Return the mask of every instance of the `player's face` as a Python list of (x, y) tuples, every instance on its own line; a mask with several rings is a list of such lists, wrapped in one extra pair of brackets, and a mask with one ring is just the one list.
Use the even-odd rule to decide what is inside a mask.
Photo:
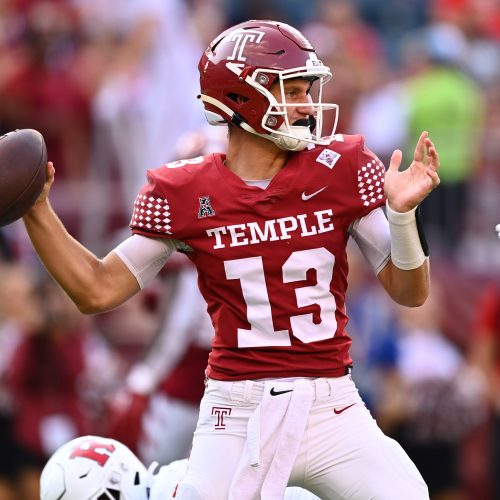
[[(299, 120), (307, 119), (315, 113), (312, 104), (311, 106), (312, 100), (310, 93), (312, 85), (310, 81), (300, 78), (285, 80), (283, 84), (285, 102), (291, 106), (287, 106), (287, 111), (289, 123), (293, 125)], [(279, 83), (279, 81), (272, 86), (270, 90), (279, 103), (283, 100)], [(292, 105), (297, 102), (297, 106)]]

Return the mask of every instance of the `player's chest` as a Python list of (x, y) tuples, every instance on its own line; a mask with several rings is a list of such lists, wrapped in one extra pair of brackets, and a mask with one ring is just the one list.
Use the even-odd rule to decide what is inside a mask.
[(188, 243), (195, 249), (210, 253), (223, 254), (239, 254), (258, 255), (264, 252), (289, 252), (298, 249), (323, 247), (328, 248), (344, 244), (350, 220), (345, 205), (336, 200), (334, 186), (316, 181), (299, 186), (278, 185), (266, 190), (243, 190), (236, 196), (221, 195), (217, 192), (199, 196), (196, 217), (193, 217), (191, 228), (196, 227)]

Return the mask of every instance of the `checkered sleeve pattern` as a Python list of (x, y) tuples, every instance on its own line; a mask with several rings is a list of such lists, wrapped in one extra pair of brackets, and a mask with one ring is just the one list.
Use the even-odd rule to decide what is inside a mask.
[(171, 216), (169, 204), (167, 199), (145, 194), (139, 194), (134, 203), (134, 208), (130, 224), (130, 228), (134, 229), (168, 235), (172, 235)]
[(379, 159), (375, 157), (360, 167), (357, 172), (358, 190), (361, 200), (364, 206), (368, 207), (380, 202), (384, 197), (384, 189), (385, 169), (383, 164)]

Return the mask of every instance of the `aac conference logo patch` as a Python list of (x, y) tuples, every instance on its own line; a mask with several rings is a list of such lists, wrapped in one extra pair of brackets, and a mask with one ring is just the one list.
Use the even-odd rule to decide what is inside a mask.
[(210, 200), (210, 196), (206, 195), (207, 196), (203, 196), (199, 197), (199, 205), (198, 218), (203, 218), (208, 217), (215, 216), (215, 210), (212, 208)]

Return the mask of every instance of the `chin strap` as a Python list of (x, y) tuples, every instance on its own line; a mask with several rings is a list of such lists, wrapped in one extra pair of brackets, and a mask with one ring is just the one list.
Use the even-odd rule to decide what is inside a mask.
[[(262, 134), (256, 132), (247, 122), (240, 122), (239, 127), (248, 132), (271, 141), (272, 142), (281, 149), (289, 151), (302, 151), (307, 147), (308, 143), (307, 141), (300, 138), (294, 138), (282, 135), (278, 133)], [(311, 136), (308, 127), (291, 127), (297, 134), (303, 136), (304, 139), (307, 139)]]
[[(309, 126), (290, 126), (288, 131), (293, 133), (297, 138), (293, 138), (275, 133), (277, 134), (272, 133), (270, 136), (271, 140), (279, 147), (286, 150), (291, 151), (301, 151), (305, 149), (310, 143), (311, 136), (311, 132)], [(282, 125), (280, 128), (284, 127)]]

